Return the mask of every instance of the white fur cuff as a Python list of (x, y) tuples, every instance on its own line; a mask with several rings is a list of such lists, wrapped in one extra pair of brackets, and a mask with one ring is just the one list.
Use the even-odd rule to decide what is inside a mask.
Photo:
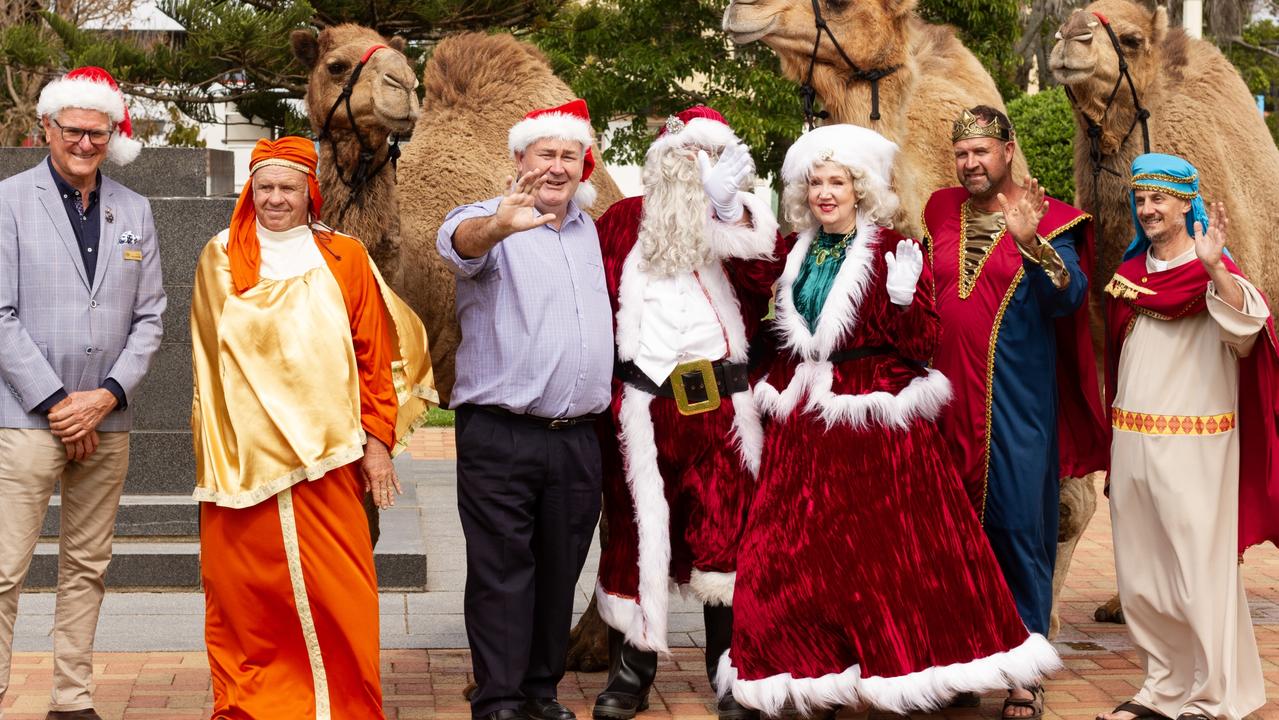
[(750, 212), (750, 226), (738, 225), (724, 221), (708, 220), (708, 239), (715, 256), (721, 259), (771, 259), (776, 246), (778, 224), (770, 208), (752, 193), (738, 192), (737, 197), (743, 207)]
[(691, 589), (703, 604), (711, 606), (731, 606), (732, 602), (736, 576), (736, 572), (716, 572), (693, 569), (691, 573), (690, 584)]

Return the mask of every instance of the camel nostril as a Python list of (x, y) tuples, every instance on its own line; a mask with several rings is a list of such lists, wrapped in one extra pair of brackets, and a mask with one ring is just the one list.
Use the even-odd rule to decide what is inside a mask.
[(388, 74), (382, 76), (383, 83), (396, 89), (406, 91), (410, 88), (399, 80)]
[(1077, 35), (1070, 38), (1071, 40), (1083, 43), (1090, 43), (1094, 36), (1095, 35), (1091, 32), (1081, 34)]

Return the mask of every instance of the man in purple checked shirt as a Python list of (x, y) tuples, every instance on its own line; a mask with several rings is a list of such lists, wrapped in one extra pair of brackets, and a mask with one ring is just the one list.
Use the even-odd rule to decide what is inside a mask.
[(608, 407), (613, 361), (612, 318), (596, 228), (582, 208), (590, 206), (596, 192), (586, 181), (594, 165), (591, 128), (585, 101), (578, 100), (559, 107), (534, 111), (510, 129), (509, 144), (518, 175), (504, 195), (451, 210), (439, 232), (436, 248), (455, 270), (458, 321), (463, 331), (451, 404), (456, 410), (458, 502), (468, 552), (464, 612), (477, 688), (471, 697), (472, 717), (484, 720), (574, 720), (574, 714), (556, 700), (556, 686), (564, 675), (575, 588), (600, 514), (602, 467), (594, 420)]

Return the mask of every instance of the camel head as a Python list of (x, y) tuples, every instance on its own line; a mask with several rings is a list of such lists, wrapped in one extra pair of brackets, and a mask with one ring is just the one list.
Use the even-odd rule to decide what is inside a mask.
[[(1055, 35), (1057, 40), (1051, 52), (1049, 66), (1056, 80), (1074, 91), (1080, 97), (1103, 98), (1109, 95), (1119, 76), (1119, 61), (1113, 44), (1097, 13), (1107, 19), (1116, 36), (1138, 93), (1142, 95), (1158, 72), (1162, 46), (1169, 31), (1166, 9), (1161, 6), (1152, 13), (1129, 0), (1099, 0), (1082, 9), (1076, 9)], [(1120, 92), (1116, 99), (1129, 98), (1128, 92)]]
[[(388, 40), (371, 29), (353, 24), (344, 24), (325, 29), (317, 35), (308, 29), (295, 30), (290, 36), (294, 54), (310, 71), (306, 101), (308, 113), (313, 129), (318, 136), (330, 111), (357, 66), (370, 48), (376, 45), (388, 46), (370, 55), (361, 72), (350, 99), (351, 113), (365, 140), (377, 147), (383, 145), (390, 134), (410, 135), (421, 111), (416, 92), (417, 80), (413, 67), (403, 53), (404, 39), (397, 36)], [(329, 128), (339, 138), (351, 132), (351, 122), (344, 103), (332, 115)]]
[[(866, 70), (899, 64), (907, 50), (906, 23), (915, 6), (915, 0), (818, 0), (822, 15), (834, 36), (855, 63)], [(787, 76), (796, 81), (803, 81), (813, 49), (816, 27), (812, 0), (732, 0), (724, 12), (723, 27), (735, 43), (744, 44), (761, 40), (778, 54)], [(846, 66), (828, 37), (823, 33), (816, 64), (831, 66), (843, 72)]]

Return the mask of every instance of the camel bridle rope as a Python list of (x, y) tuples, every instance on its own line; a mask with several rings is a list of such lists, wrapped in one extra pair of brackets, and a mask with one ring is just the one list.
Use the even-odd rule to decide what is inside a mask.
[(1139, 123), (1141, 128), (1144, 154), (1150, 152), (1150, 138), (1148, 126), (1150, 111), (1142, 106), (1119, 40), (1106, 17), (1102, 13), (1094, 12), (1107, 34), (1118, 59), (1119, 74), (1106, 100), (1099, 120), (1094, 120), (1083, 110), (1069, 86), (1065, 87), (1067, 97), (1073, 107), (1085, 121), (1089, 143), (1089, 154), (1095, 197), (1097, 180), (1101, 172), (1107, 172), (1117, 177), (1123, 177), (1122, 173), (1105, 165), (1101, 142), (1104, 121), (1112, 106), (1122, 85), (1126, 82), (1132, 97), (1135, 112), (1133, 121), (1118, 145), (1123, 148)]
[[(350, 207), (359, 199), (361, 204), (371, 181), (389, 164), (395, 173), (401, 153), (399, 145), (402, 136), (392, 133), (386, 157), (376, 164), (377, 148), (365, 138), (358, 127), (351, 105), (352, 95), (364, 68), (375, 53), (382, 49), (389, 49), (387, 45), (375, 44), (366, 50), (360, 61), (355, 67), (340, 93), (328, 111), (319, 136), (321, 142), (327, 140), (333, 152), (335, 171), (340, 181), (351, 191), (341, 209), (334, 225), (340, 225)], [(338, 160), (338, 146), (331, 130), (331, 122), (337, 110), (343, 105), (353, 134), (360, 147), (357, 163), (351, 172), (349, 179), (344, 176)]]
[(871, 110), (869, 118), (872, 122), (882, 119), (879, 110), (879, 81), (899, 69), (900, 65), (883, 68), (862, 68), (856, 64), (844, 50), (830, 29), (821, 12), (819, 0), (811, 0), (815, 26), (815, 38), (805, 79), (799, 91), (802, 99), (806, 125), (809, 130), (815, 128), (817, 119), (826, 119), (831, 116), (827, 110), (815, 111), (817, 93), (812, 82), (823, 33), (830, 39), (831, 44), (848, 67), (852, 78), (869, 82), (871, 91)]

